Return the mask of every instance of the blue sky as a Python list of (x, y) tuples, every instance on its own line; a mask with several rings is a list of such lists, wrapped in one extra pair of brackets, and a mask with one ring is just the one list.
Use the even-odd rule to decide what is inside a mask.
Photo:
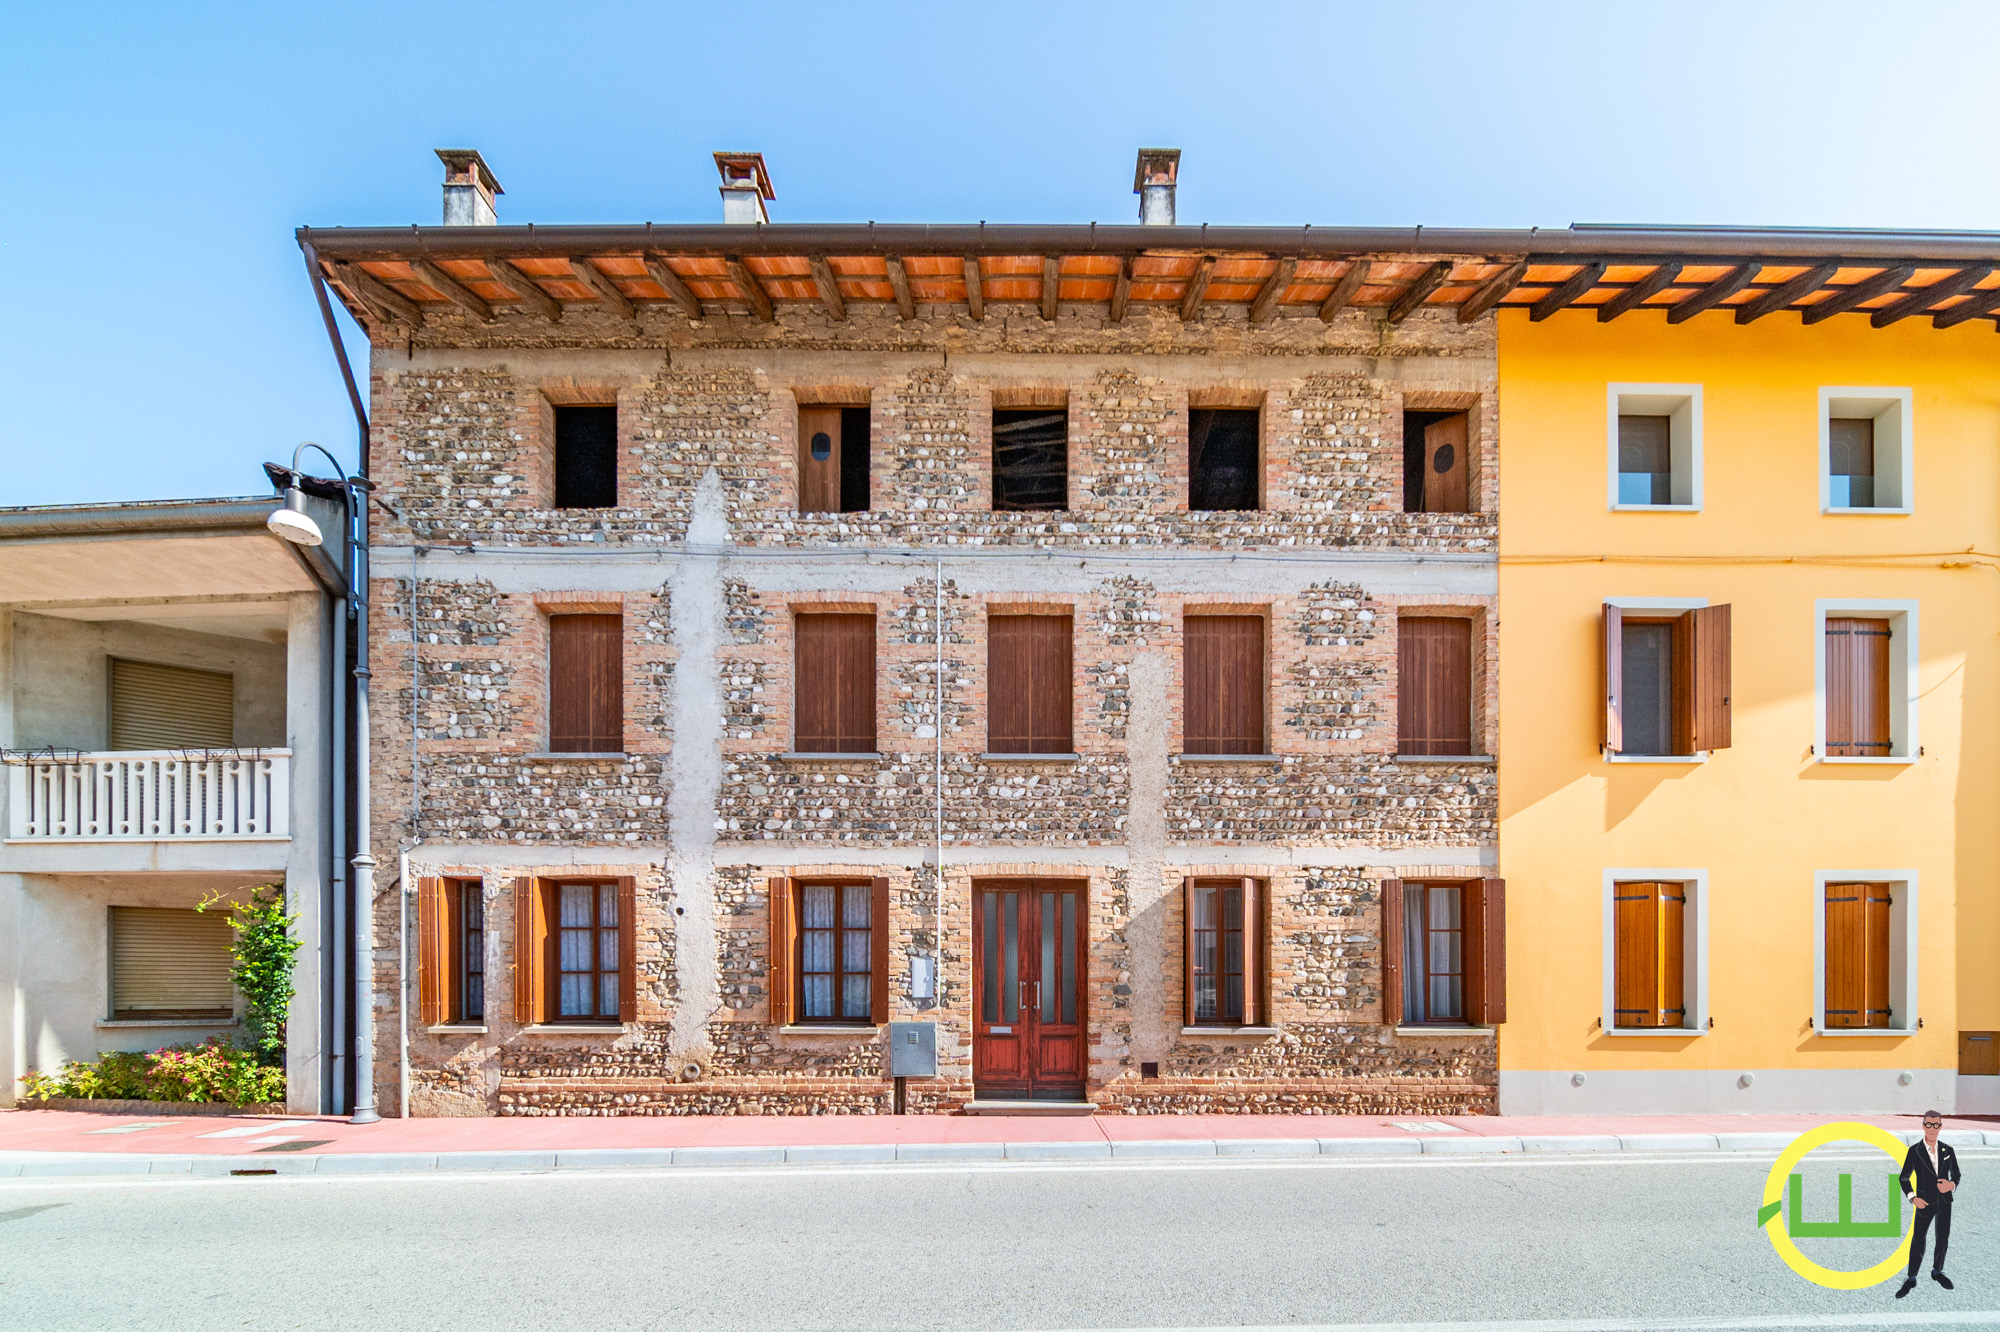
[(1985, 57), (2000, 34), (2000, 6), (1933, 4), (1330, 4), (680, 4), (350, 3), (335, 6), (19, 4), (0, 26), (0, 506), (260, 493), (259, 463), (314, 438), (352, 462), (356, 435), (291, 232), (296, 225), (437, 223), (441, 145), (481, 148), (504, 186), (503, 222), (710, 221), (720, 213), (711, 150), (761, 149), (773, 170), (779, 220), (1132, 221), (1131, 163), (1139, 145), (1181, 146), (1183, 222), (1559, 226), (1578, 221), (2000, 228), (2000, 194)]

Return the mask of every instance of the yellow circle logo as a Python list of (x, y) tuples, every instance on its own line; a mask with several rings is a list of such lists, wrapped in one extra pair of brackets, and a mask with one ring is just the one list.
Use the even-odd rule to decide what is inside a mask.
[[(1830, 1223), (1807, 1223), (1801, 1214), (1801, 1180), (1792, 1170), (1812, 1151), (1831, 1142), (1856, 1141), (1881, 1149), (1900, 1173), (1906, 1148), (1900, 1138), (1880, 1127), (1854, 1122), (1821, 1125), (1799, 1136), (1781, 1153), (1767, 1177), (1758, 1219), (1775, 1251), (1794, 1272), (1809, 1281), (1831, 1289), (1859, 1290), (1880, 1284), (1906, 1266), (1912, 1233), (1902, 1226), (1899, 1182), (1891, 1175), (1886, 1222), (1851, 1222), (1851, 1176), (1841, 1176), (1840, 1220)], [(1795, 1244), (1795, 1237), (1860, 1237), (1900, 1235), (1896, 1250), (1876, 1265), (1857, 1271), (1830, 1270), (1808, 1259)], [(1791, 1185), (1792, 1215), (1784, 1215), (1784, 1196), (1788, 1179)]]

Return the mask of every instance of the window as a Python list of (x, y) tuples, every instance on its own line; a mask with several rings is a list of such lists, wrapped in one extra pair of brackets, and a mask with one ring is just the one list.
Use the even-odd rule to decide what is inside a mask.
[(1189, 412), (1189, 509), (1193, 511), (1254, 511), (1260, 508), (1260, 411), (1253, 409), (1191, 408)]
[(1398, 618), (1398, 753), (1405, 756), (1469, 755), (1473, 752), (1471, 712), (1472, 660), (1470, 619), (1407, 615)]
[(1699, 509), (1701, 505), (1701, 391), (1699, 386), (1612, 384), (1609, 389), (1610, 506), (1615, 509)]
[(870, 508), (870, 413), (868, 407), (808, 406), (800, 407), (798, 426), (799, 511), (803, 513), (864, 512)]
[(1262, 754), (1266, 752), (1264, 725), (1264, 622), (1261, 616), (1221, 615), (1188, 615), (1184, 622), (1183, 685), (1183, 751), (1188, 754)]
[(890, 914), (888, 879), (778, 879), (770, 880), (770, 930), (768, 944), (768, 995), (772, 1022), (778, 1025), (840, 1025), (879, 1024), (889, 1021), (888, 975)]
[(226, 1023), (233, 1020), (235, 1004), (231, 916), (225, 909), (200, 912), (188, 908), (110, 907), (111, 1019), (116, 1020), (183, 1020), (193, 1023)]
[(1404, 415), (1404, 510), (1410, 513), (1469, 512), (1469, 418), (1466, 412), (1406, 411)]
[(553, 410), (555, 446), (554, 489), (555, 508), (613, 508), (618, 504), (617, 465), (617, 407), (609, 405), (554, 405)]
[(1916, 678), (1916, 604), (1908, 601), (1821, 601), (1816, 605), (1820, 628), (1818, 661), (1819, 715), (1816, 751), (1822, 761), (1842, 763), (1907, 763), (1919, 756), (1916, 732), (1917, 709), (1910, 682)]
[(484, 889), (479, 879), (422, 878), (418, 882), (418, 1017), (425, 1026), (482, 1022), (485, 1016)]
[(1687, 757), (1732, 745), (1730, 605), (1684, 608), (1628, 602), (1604, 604), (1602, 665), (1604, 682), (1602, 746), (1609, 757)]
[(233, 676), (224, 673), (114, 658), (110, 660), (110, 747), (114, 752), (190, 748), (229, 748), (235, 744)]
[(1908, 514), (1912, 485), (1912, 452), (1909, 446), (1912, 393), (1907, 389), (1868, 389), (1826, 388), (1820, 389), (1821, 465), (1821, 507), (1823, 512)]
[(549, 616), (549, 748), (552, 753), (617, 753), (623, 750), (622, 715), (622, 616), (615, 614), (562, 614)]
[(1184, 880), (1184, 1024), (1190, 1026), (1255, 1026), (1266, 1020), (1264, 884), (1249, 878), (1191, 878)]
[(525, 1024), (608, 1024), (636, 1021), (636, 971), (632, 952), (636, 943), (636, 894), (634, 880), (558, 881), (523, 878), (516, 885), (516, 1020)]
[(1915, 878), (1912, 872), (1820, 871), (1815, 877), (1820, 919), (1816, 923), (1816, 942), (1820, 963), (1816, 999), (1819, 1033), (1862, 1032), (1910, 1033), (1916, 1031)]
[(991, 615), (988, 620), (988, 747), (995, 754), (1067, 754), (1073, 752), (1072, 717), (1072, 617), (1053, 615)]
[(1451, 1025), (1489, 1026), (1505, 1021), (1504, 880), (1419, 881), (1384, 880), (1382, 954), (1385, 1021), (1394, 1026)]
[(796, 716), (794, 744), (800, 753), (872, 753), (876, 750), (875, 616), (864, 613), (800, 613), (795, 619), (796, 647), (795, 680)]
[(992, 418), (993, 509), (1005, 511), (1058, 511), (1068, 509), (1067, 412), (1065, 407), (995, 410)]
[(1623, 882), (1614, 884), (1615, 982), (1613, 1028), (1684, 1028), (1689, 1026), (1686, 999), (1688, 888), (1681, 882)]

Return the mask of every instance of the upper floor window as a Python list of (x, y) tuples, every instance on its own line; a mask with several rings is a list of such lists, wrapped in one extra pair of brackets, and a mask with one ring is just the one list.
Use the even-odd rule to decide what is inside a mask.
[(870, 412), (866, 406), (801, 406), (798, 421), (798, 478), (799, 510), (803, 513), (863, 512), (870, 508)]
[(1072, 617), (1065, 615), (991, 615), (988, 620), (988, 747), (995, 754), (1067, 754), (1073, 752), (1072, 705)]
[(1470, 418), (1466, 411), (1417, 411), (1404, 412), (1404, 511), (1425, 513), (1466, 512), (1470, 510), (1469, 457)]
[(554, 438), (554, 507), (559, 508), (613, 508), (618, 504), (617, 461), (618, 410), (615, 405), (553, 405)]
[(549, 616), (548, 686), (549, 751), (553, 753), (617, 753), (623, 750), (622, 711), (622, 616), (615, 614), (558, 614)]
[(1686, 603), (1659, 605), (1628, 601), (1605, 604), (1602, 611), (1603, 747), (1607, 756), (1686, 758), (1732, 745), (1730, 606), (1686, 608)]
[(875, 616), (865, 613), (814, 613), (795, 616), (795, 749), (801, 753), (873, 753), (876, 748)]
[(1472, 755), (1472, 621), (1468, 619), (1402, 614), (1398, 619), (1398, 668), (1397, 681), (1398, 753), (1405, 756)]
[(1189, 487), (1188, 508), (1192, 511), (1253, 511), (1259, 509), (1261, 484), (1260, 411), (1253, 408), (1191, 408), (1189, 412)]
[(156, 663), (114, 658), (110, 660), (110, 747), (114, 752), (190, 748), (228, 748), (235, 744), (234, 676), (224, 673)]
[(1818, 669), (1820, 703), (1817, 751), (1825, 761), (1907, 763), (1920, 753), (1916, 733), (1917, 709), (1910, 683), (1915, 678), (1916, 604), (1910, 601), (1820, 601), (1817, 605), (1820, 633)]
[(1821, 507), (1823, 512), (1908, 514), (1913, 472), (1910, 446), (1911, 390), (1905, 389), (1823, 388), (1820, 392), (1821, 473)]
[(1068, 415), (1066, 406), (994, 410), (992, 414), (992, 508), (1005, 511), (1058, 511), (1068, 509)]
[(1701, 507), (1702, 411), (1700, 386), (1612, 384), (1609, 390), (1610, 505), (1615, 509), (1664, 509), (1697, 510)]
[(1261, 616), (1189, 614), (1184, 620), (1183, 681), (1183, 752), (1191, 755), (1262, 754), (1267, 752), (1265, 725), (1265, 622)]

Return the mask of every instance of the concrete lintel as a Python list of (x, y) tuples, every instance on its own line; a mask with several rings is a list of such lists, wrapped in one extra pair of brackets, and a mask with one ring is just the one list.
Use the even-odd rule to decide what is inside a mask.
[(583, 381), (597, 386), (634, 387), (667, 368), (671, 360), (667, 349), (569, 348), (491, 348), (463, 347), (406, 349), (378, 347), (373, 354), (374, 371), (387, 378), (455, 370), (511, 372), (531, 382), (559, 379)]
[(194, 874), (205, 873), (283, 877), (291, 854), (290, 838), (234, 841), (102, 840), (72, 842), (9, 842), (0, 847), (0, 872), (45, 875), (86, 874)]
[[(1159, 855), (1166, 867), (1226, 868), (1241, 865), (1280, 865), (1307, 869), (1326, 868), (1400, 869), (1412, 866), (1482, 869), (1497, 865), (1497, 848), (1491, 846), (1425, 847), (1330, 847), (1311, 845), (1170, 843)], [(661, 844), (576, 845), (460, 843), (425, 843), (409, 850), (412, 870), (441, 873), (460, 868), (519, 870), (528, 868), (610, 864), (657, 866), (663, 862), (667, 849)], [(773, 842), (718, 842), (714, 856), (715, 865), (779, 868), (826, 865), (878, 868), (918, 868), (932, 863), (933, 848), (921, 844), (864, 845), (836, 842)], [(990, 843), (946, 846), (945, 865), (958, 866), (1029, 861), (1054, 866), (1126, 868), (1132, 857), (1125, 846), (1080, 847)]]

